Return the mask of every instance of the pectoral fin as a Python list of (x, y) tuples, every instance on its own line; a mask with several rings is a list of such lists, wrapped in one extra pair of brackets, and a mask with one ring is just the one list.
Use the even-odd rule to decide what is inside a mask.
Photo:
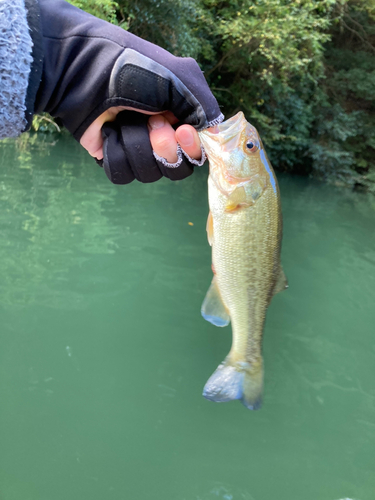
[(247, 195), (246, 194), (245, 187), (241, 186), (237, 188), (228, 196), (227, 202), (225, 206), (225, 211), (227, 212), (231, 212), (236, 210), (241, 207), (240, 206), (245, 204), (249, 205), (246, 200)]
[(202, 305), (201, 311), (202, 317), (216, 326), (224, 327), (230, 323), (230, 317), (225, 306), (222, 301), (216, 280), (215, 275), (214, 277), (205, 298)]
[(213, 219), (211, 211), (210, 210), (208, 217), (206, 227), (208, 241), (211, 247), (213, 244), (213, 237), (214, 239), (213, 232)]
[(288, 282), (283, 269), (281, 265), (280, 265), (278, 278), (277, 278), (273, 291), (273, 295), (274, 295), (288, 288)]
[(225, 212), (232, 212), (239, 209), (239, 208), (252, 206), (261, 196), (266, 188), (266, 184), (264, 179), (258, 176), (256, 176), (253, 180), (243, 185), (238, 187), (229, 195), (225, 208)]

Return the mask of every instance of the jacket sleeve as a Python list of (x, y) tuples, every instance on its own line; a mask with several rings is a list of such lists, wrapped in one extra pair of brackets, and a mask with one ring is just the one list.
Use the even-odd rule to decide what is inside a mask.
[(36, 0), (1, 0), (0, 5), (0, 138), (17, 136), (30, 127), (34, 109), (35, 94), (39, 86), (42, 70), (43, 59), (42, 54), (42, 42), (40, 30), (40, 20), (38, 4)]

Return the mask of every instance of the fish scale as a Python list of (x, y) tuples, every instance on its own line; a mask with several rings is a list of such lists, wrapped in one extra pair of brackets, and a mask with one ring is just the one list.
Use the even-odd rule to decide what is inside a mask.
[[(232, 347), (227, 357), (208, 381), (204, 390), (204, 396), (212, 401), (223, 402), (238, 398), (250, 409), (260, 408), (263, 386), (263, 364), (261, 351), (262, 337), (267, 308), (273, 295), (288, 286), (280, 263), (280, 253), (282, 229), (280, 198), (276, 178), (255, 128), (251, 126), (241, 112), (212, 130), (198, 133), (210, 162), (210, 171), (208, 183), (210, 214), (208, 224), (208, 235), (212, 250), (212, 259), (215, 275), (202, 307), (203, 316), (217, 326), (224, 326), (232, 321)], [(253, 147), (249, 152), (249, 144)]]

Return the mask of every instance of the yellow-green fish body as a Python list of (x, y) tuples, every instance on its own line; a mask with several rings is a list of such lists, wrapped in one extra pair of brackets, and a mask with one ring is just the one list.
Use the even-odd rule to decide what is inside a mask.
[(214, 277), (202, 307), (203, 316), (217, 326), (226, 326), (231, 320), (233, 336), (232, 347), (227, 357), (208, 381), (204, 389), (204, 396), (210, 400), (222, 402), (240, 398), (249, 409), (260, 408), (263, 384), (263, 366), (261, 350), (262, 337), (266, 311), (273, 295), (287, 287), (286, 280), (280, 262), (280, 254), (282, 230), (282, 221), (279, 191), (277, 181), (256, 129), (246, 121), (242, 112), (216, 127), (199, 133), (201, 141), (209, 160), (210, 168), (208, 183), (210, 213), (207, 225), (208, 238), (212, 248), (212, 260)]

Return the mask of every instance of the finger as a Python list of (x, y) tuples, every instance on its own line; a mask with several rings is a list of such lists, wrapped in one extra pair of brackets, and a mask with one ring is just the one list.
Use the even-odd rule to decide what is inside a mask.
[[(104, 123), (111, 122), (115, 120), (118, 113), (124, 110), (132, 110), (137, 111), (136, 109), (124, 106), (118, 106), (109, 108), (93, 121), (83, 134), (80, 140), (80, 144), (88, 151), (90, 155), (100, 160), (103, 159), (103, 148), (102, 127)], [(172, 113), (167, 118), (173, 121), (174, 117)], [(141, 112), (147, 114), (152, 114), (148, 112)]]
[(88, 152), (92, 156), (100, 160), (103, 159), (103, 140), (101, 134), (101, 128), (103, 124), (102, 120), (96, 119), (88, 128), (84, 133), (81, 138), (80, 143)]
[(169, 163), (173, 163), (177, 162), (177, 143), (174, 130), (170, 124), (161, 114), (152, 116), (151, 116), (148, 122), (149, 126), (149, 132), (151, 145), (156, 154), (166, 159)]
[[(136, 108), (121, 106), (113, 107), (108, 109), (92, 122), (80, 139), (80, 143), (89, 153), (92, 156), (99, 160), (103, 159), (103, 142), (101, 130), (104, 123), (114, 121), (118, 112), (125, 110), (132, 110), (147, 114), (153, 114), (150, 112), (145, 111), (134, 109)], [(169, 123), (173, 125), (178, 122), (178, 120), (171, 111), (167, 111), (163, 113), (163, 115)]]
[(166, 111), (161, 114), (167, 119), (167, 120), (171, 125), (175, 125), (179, 121), (174, 114), (170, 111)]
[(89, 152), (89, 154), (99, 160), (103, 159), (103, 140), (101, 130), (104, 123), (114, 121), (118, 112), (121, 111), (121, 107), (113, 107), (108, 109), (93, 121), (83, 134), (80, 140), (80, 144)]
[(183, 125), (176, 129), (175, 135), (177, 141), (185, 152), (192, 158), (198, 160), (201, 158), (201, 147), (199, 137), (197, 132), (192, 126), (188, 125)]

